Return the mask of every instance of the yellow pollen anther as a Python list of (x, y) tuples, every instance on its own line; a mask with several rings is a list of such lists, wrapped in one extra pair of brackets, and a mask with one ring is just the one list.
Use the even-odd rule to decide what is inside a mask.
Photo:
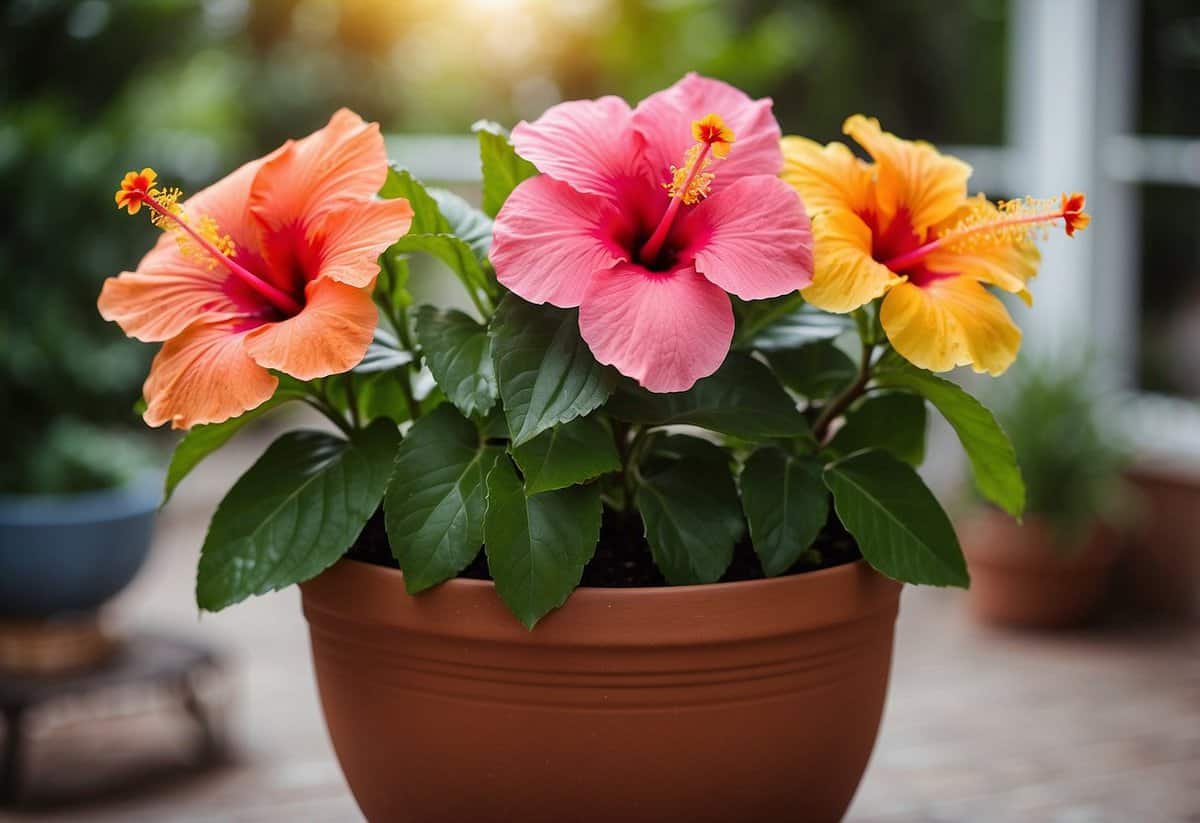
[(714, 158), (721, 159), (726, 158), (736, 137), (718, 114), (711, 113), (693, 122), (690, 129), (696, 142), (686, 151), (682, 166), (670, 166), (671, 180), (663, 185), (671, 199), (678, 199), (687, 205), (694, 205), (710, 195), (714, 174), (708, 170)]
[(151, 209), (150, 220), (155, 226), (165, 231), (173, 229), (176, 220), (184, 219), (182, 209), (178, 202), (183, 196), (182, 190), (176, 187), (161, 189), (151, 189), (147, 192), (148, 198), (154, 198), (162, 208), (162, 212)]
[(994, 208), (981, 194), (969, 200), (969, 213), (950, 228), (941, 232), (938, 238), (946, 249), (961, 253), (1004, 245), (1026, 246), (1047, 238), (1050, 225), (1058, 220), (1065, 220), (1068, 234), (1087, 225), (1087, 215), (1082, 212), (1082, 195), (1077, 204), (1064, 195), (1061, 201), (1057, 198), (1036, 198), (1029, 196), (1022, 198), (997, 202)]
[[(670, 167), (672, 178), (670, 182), (662, 185), (672, 199), (679, 197), (686, 205), (694, 205), (711, 194), (711, 183), (716, 175), (705, 170), (712, 164), (712, 158), (707, 156), (700, 160), (700, 152), (708, 147), (703, 144), (698, 143), (691, 146), (686, 152), (683, 165), (679, 167), (674, 165)], [(701, 164), (699, 169), (695, 169), (698, 162)]]

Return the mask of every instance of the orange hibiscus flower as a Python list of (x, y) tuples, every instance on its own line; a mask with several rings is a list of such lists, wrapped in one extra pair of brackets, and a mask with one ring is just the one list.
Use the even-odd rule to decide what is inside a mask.
[(1061, 200), (1019, 200), (996, 205), (979, 196), (967, 197), (968, 165), (923, 142), (906, 141), (882, 130), (877, 120), (856, 114), (845, 121), (844, 131), (864, 148), (874, 162), (862, 161), (840, 142), (823, 146), (802, 137), (784, 137), (784, 179), (800, 193), (813, 220), (815, 266), (812, 285), (802, 291), (807, 300), (825, 311), (849, 312), (881, 297), (880, 322), (893, 347), (910, 362), (928, 370), (945, 371), (969, 363), (977, 372), (1003, 373), (1016, 357), (1022, 335), (1002, 303), (987, 287), (1019, 294), (1028, 302), (1027, 282), (1036, 274), (1039, 257), (1032, 235), (1040, 228), (1061, 220), (1069, 237), (1089, 224), (1082, 194), (1063, 195)]
[(387, 171), (384, 141), (377, 126), (344, 109), (336, 113), (325, 128), (246, 165), (182, 203), (179, 189), (159, 188), (152, 168), (127, 174), (114, 199), (132, 214), (147, 206), (153, 222), (167, 232), (135, 269), (105, 281), (98, 303), (102, 317), (118, 323), (127, 335), (148, 342), (164, 342), (144, 383), (145, 421), (153, 427), (169, 421), (176, 428), (227, 420), (261, 404), (275, 392), (278, 382), (271, 369), (305, 381), (346, 371), (361, 361), (373, 336), (378, 315), (370, 295), (378, 272), (377, 257), (409, 229), (413, 212), (405, 199), (376, 200)]

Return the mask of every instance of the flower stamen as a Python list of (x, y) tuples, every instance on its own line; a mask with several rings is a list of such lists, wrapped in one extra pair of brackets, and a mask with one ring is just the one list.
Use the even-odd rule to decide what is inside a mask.
[(1071, 236), (1089, 226), (1091, 216), (1084, 211), (1085, 197), (1082, 193), (1062, 194), (1060, 200), (1027, 198), (1000, 202), (995, 209), (989, 208), (986, 201), (981, 198), (976, 201), (980, 206), (952, 228), (931, 241), (882, 263), (893, 272), (905, 271), (915, 266), (933, 252), (944, 249), (965, 252), (982, 245), (1021, 245), (1031, 242), (1034, 231), (1044, 233), (1049, 224), (1063, 219), (1066, 235)]
[(692, 137), (696, 141), (686, 152), (681, 166), (670, 166), (671, 180), (663, 185), (670, 198), (670, 203), (654, 232), (640, 250), (638, 259), (649, 265), (657, 259), (681, 205), (695, 205), (711, 194), (711, 185), (715, 175), (707, 170), (712, 164), (713, 158), (722, 159), (727, 157), (736, 137), (718, 114), (711, 113), (691, 124)]
[(299, 314), (302, 307), (291, 296), (255, 275), (233, 259), (236, 247), (231, 237), (220, 233), (218, 225), (211, 216), (202, 215), (194, 226), (179, 202), (183, 193), (176, 187), (162, 189), (155, 187), (157, 173), (148, 167), (139, 172), (130, 171), (125, 175), (114, 197), (118, 209), (126, 209), (130, 215), (138, 213), (144, 204), (151, 211), (150, 221), (162, 230), (179, 232), (177, 239), (182, 254), (189, 257), (206, 260), (210, 266), (219, 262), (238, 278), (289, 317)]

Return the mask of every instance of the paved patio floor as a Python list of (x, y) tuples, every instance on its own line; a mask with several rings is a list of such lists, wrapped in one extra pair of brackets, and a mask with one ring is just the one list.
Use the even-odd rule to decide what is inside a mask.
[[(876, 752), (848, 819), (860, 823), (1059, 821), (1063, 823), (1143, 823), (1200, 821), (1200, 627), (1150, 625), (1124, 620), (1083, 632), (1041, 637), (986, 629), (967, 621), (959, 592), (909, 589), (903, 597), (890, 699)], [(192, 599), (193, 568), (207, 518), (216, 498), (262, 446), (253, 437), (201, 467), (162, 517), (152, 562), (114, 610), (120, 623), (200, 637), (225, 652), (232, 672), (226, 689), (234, 698), (227, 718), (235, 746), (231, 763), (198, 772), (189, 769), (188, 729), (180, 718), (135, 696), (103, 710), (121, 715), (101, 720), (86, 706), (57, 719), (36, 737), (29, 777), (44, 799), (31, 809), (0, 814), (5, 821), (181, 821), (361, 821), (337, 767), (321, 721), (296, 591), (260, 598), (221, 614), (198, 617)], [(132, 775), (123, 788), (95, 794), (88, 786), (116, 774)], [(91, 798), (66, 805), (45, 803), (45, 793), (69, 790)]]

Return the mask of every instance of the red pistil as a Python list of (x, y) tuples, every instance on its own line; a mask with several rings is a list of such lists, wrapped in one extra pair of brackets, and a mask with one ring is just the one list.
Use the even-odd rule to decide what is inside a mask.
[(710, 154), (719, 160), (727, 157), (736, 137), (718, 114), (711, 113), (691, 124), (692, 137), (696, 141), (686, 153), (682, 166), (670, 168), (672, 181), (664, 185), (671, 197), (669, 205), (651, 236), (640, 249), (638, 258), (644, 265), (653, 266), (660, 255), (664, 243), (682, 204), (694, 204), (707, 197), (713, 174), (705, 169), (711, 162)]
[(148, 194), (142, 197), (143, 202), (157, 213), (172, 220), (209, 254), (221, 263), (235, 276), (242, 280), (245, 284), (265, 298), (288, 317), (296, 316), (303, 307), (286, 293), (258, 277), (216, 248), (211, 242)]
[(1048, 223), (1060, 219), (1064, 219), (1066, 234), (1070, 236), (1086, 227), (1090, 221), (1090, 215), (1083, 211), (1084, 195), (1076, 193), (1069, 196), (1064, 194), (1059, 208), (1051, 211), (1040, 211), (1028, 214), (1017, 213), (1001, 219), (980, 222), (951, 231), (910, 251), (895, 256), (882, 262), (892, 272), (900, 272), (914, 268), (929, 255), (972, 235), (991, 232), (1009, 236), (1024, 236), (1012, 231), (1018, 227)]
[(128, 172), (115, 196), (117, 207), (127, 209), (130, 214), (136, 214), (142, 205), (146, 205), (158, 215), (160, 220), (168, 220), (183, 231), (202, 249), (227, 268), (232, 274), (265, 299), (286, 316), (291, 317), (299, 313), (302, 307), (293, 297), (260, 278), (239, 264), (180, 216), (173, 198), (179, 194), (177, 189), (168, 193), (170, 205), (166, 205), (158, 199), (159, 190), (154, 187), (157, 177), (152, 169), (147, 168), (140, 172)]
[(683, 183), (672, 198), (667, 209), (652, 235), (642, 247), (639, 253), (639, 258), (645, 265), (653, 265), (659, 254), (673, 224), (675, 218), (684, 200), (685, 195), (703, 168), (711, 147), (711, 143), (703, 143)]

